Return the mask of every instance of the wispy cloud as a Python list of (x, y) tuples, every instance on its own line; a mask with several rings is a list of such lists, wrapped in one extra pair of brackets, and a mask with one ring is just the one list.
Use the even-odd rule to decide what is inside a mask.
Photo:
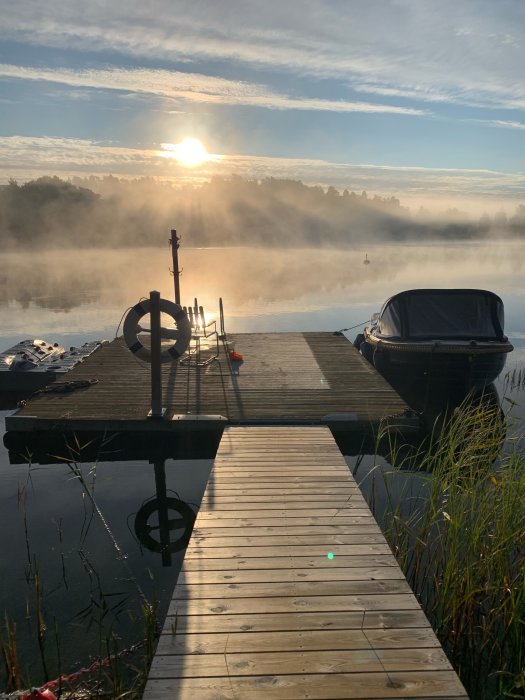
[(10, 137), (0, 137), (0, 158), (3, 164), (3, 173), (16, 178), (18, 172), (31, 171), (39, 175), (79, 172), (108, 173), (115, 172), (137, 176), (146, 173), (143, 169), (146, 165), (155, 160), (155, 151), (119, 147), (97, 143), (84, 139), (39, 137), (14, 136)]
[(394, 87), (388, 85), (353, 82), (352, 87), (355, 91), (390, 97), (437, 103), (448, 103), (453, 101), (453, 97), (449, 94), (437, 90), (428, 86), (418, 86), (414, 85), (410, 86), (405, 85), (401, 85)]
[(483, 120), (483, 123), (487, 124), (491, 126), (502, 128), (512, 129), (525, 130), (525, 122), (514, 121), (506, 120)]
[(0, 34), (35, 44), (88, 51), (118, 51), (124, 56), (183, 62), (228, 61), (240, 66), (264, 66), (298, 75), (337, 79), (378, 94), (438, 102), (447, 101), (522, 109), (525, 103), (522, 68), (525, 63), (525, 44), (522, 31), (525, 19), (523, 2), (506, 2), (503, 13), (499, 3), (476, 0), (441, 0), (440, 4), (418, 0), (294, 0), (268, 0), (263, 4), (254, 0), (229, 0), (228, 4), (207, 1), (157, 0), (152, 7), (137, 0), (129, 0), (125, 4), (94, 2), (87, 4), (76, 0), (66, 3), (12, 3), (6, 4)]
[(78, 88), (92, 88), (151, 94), (171, 99), (205, 103), (254, 106), (271, 109), (346, 112), (385, 113), (405, 115), (419, 115), (426, 114), (423, 110), (384, 104), (379, 104), (356, 101), (319, 99), (307, 97), (293, 97), (278, 93), (263, 85), (244, 81), (235, 81), (197, 73), (189, 73), (177, 71), (142, 69), (125, 69), (121, 68), (92, 70), (48, 69), (4, 64), (0, 64), (0, 77), (23, 80), (44, 81), (59, 83)]

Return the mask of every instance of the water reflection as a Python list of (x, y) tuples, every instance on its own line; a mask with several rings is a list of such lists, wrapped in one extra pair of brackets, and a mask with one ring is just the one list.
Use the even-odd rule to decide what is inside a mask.
[[(159, 600), (158, 617), (162, 621), (184, 554), (183, 545), (169, 548), (171, 568), (163, 567), (163, 553), (145, 547), (136, 537), (134, 520), (144, 518), (150, 538), (158, 540), (160, 523), (155, 512), (146, 513), (153, 500), (144, 501), (144, 495), (149, 493), (158, 504), (163, 498), (193, 519), (211, 469), (211, 460), (141, 460), (91, 461), (82, 454), (77, 462), (66, 458), (61, 463), (47, 455), (45, 464), (10, 465), (5, 452), (0, 448), (2, 468), (2, 490), (0, 494), (0, 523), (9, 536), (3, 539), (0, 563), (0, 608), (17, 627), (17, 642), (21, 664), (36, 682), (44, 678), (37, 636), (40, 615), (47, 628), (43, 641), (48, 675), (53, 678), (60, 662), (62, 671), (72, 671), (98, 656), (107, 639), (115, 637), (118, 648), (124, 648), (143, 639), (142, 607), (145, 601), (152, 604)], [(172, 544), (182, 535), (186, 541), (191, 531), (187, 524), (183, 532), (178, 529), (177, 515), (169, 512), (168, 526)], [(37, 607), (36, 581), (40, 590), (40, 614)]]
[[(164, 460), (156, 460), (154, 464), (156, 496), (142, 504), (135, 516), (134, 525), (134, 531), (139, 541), (149, 550), (161, 554), (162, 566), (172, 566), (171, 554), (185, 549), (189, 543), (196, 516), (190, 505), (179, 498), (167, 495), (165, 464)], [(174, 518), (169, 516), (176, 513), (178, 517)], [(153, 537), (153, 533), (158, 533), (158, 538)]]
[(507, 392), (511, 393), (520, 392), (525, 390), (525, 368), (521, 367), (515, 367), (505, 374), (504, 379), (505, 385)]
[(128, 460), (193, 460), (214, 459), (222, 432), (222, 425), (209, 427), (206, 431), (198, 430), (194, 431), (186, 430), (172, 434), (168, 432), (151, 435), (143, 431), (138, 431), (115, 433), (101, 433), (83, 431), (81, 437), (70, 431), (40, 431), (26, 432), (12, 431), (4, 434), (3, 443), (8, 449), (9, 463), (13, 465), (30, 463), (44, 465), (57, 463), (57, 455), (73, 461), (124, 462)]
[(467, 382), (444, 381), (441, 377), (427, 377), (423, 383), (408, 372), (406, 376), (389, 377), (389, 382), (401, 397), (420, 417), (424, 431), (428, 433), (440, 430), (454, 412), (460, 407), (484, 405), (489, 411), (495, 406), (500, 406), (500, 397), (495, 383), (490, 383), (481, 390), (470, 390)]
[[(378, 441), (376, 451), (386, 459), (389, 464), (399, 469), (414, 471), (429, 468), (429, 452), (451, 432), (461, 432), (463, 446), (480, 439), (479, 458), (485, 464), (496, 462), (506, 440), (508, 426), (506, 417), (502, 409), (500, 397), (495, 384), (489, 384), (483, 390), (466, 392), (464, 384), (437, 382), (428, 387), (428, 391), (416, 390), (410, 380), (405, 383), (398, 378), (393, 385), (400, 395), (419, 415), (422, 429), (419, 435), (397, 435), (395, 431), (383, 432)], [(459, 443), (457, 449), (462, 448)]]

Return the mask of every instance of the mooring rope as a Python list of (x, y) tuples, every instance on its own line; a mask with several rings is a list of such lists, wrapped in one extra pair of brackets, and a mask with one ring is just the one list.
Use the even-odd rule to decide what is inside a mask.
[(365, 321), (357, 324), (353, 326), (347, 328), (343, 328), (333, 333), (336, 335), (342, 334), (342, 333), (356, 328), (365, 325), (366, 323), (370, 323), (372, 319), (369, 319)]
[(52, 690), (64, 683), (70, 684), (76, 682), (84, 675), (91, 674), (104, 667), (108, 667), (112, 661), (134, 653), (145, 644), (145, 640), (134, 645), (117, 653), (95, 661), (89, 667), (83, 667), (72, 673), (68, 674), (64, 674), (53, 680), (48, 681), (43, 685), (29, 689), (13, 691), (9, 693), (0, 693), (0, 700), (12, 700), (26, 696), (28, 698), (47, 689)]

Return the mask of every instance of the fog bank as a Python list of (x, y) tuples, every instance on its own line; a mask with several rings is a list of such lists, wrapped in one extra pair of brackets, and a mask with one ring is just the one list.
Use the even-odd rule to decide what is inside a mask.
[(455, 209), (440, 219), (422, 210), (414, 216), (395, 198), (310, 186), (298, 181), (270, 179), (255, 181), (233, 176), (228, 178), (214, 178), (208, 183), (178, 187), (150, 179), (122, 180), (113, 177), (76, 179), (70, 181), (45, 177), (21, 185), (14, 181), (0, 188), (0, 240), (4, 249), (71, 247), (75, 248), (149, 246), (166, 245), (170, 229), (176, 228), (183, 237), (185, 247), (238, 246), (292, 247), (303, 246), (332, 247), (351, 247), (374, 242), (444, 239), (449, 240), (525, 235), (525, 205), (519, 205), (514, 216), (508, 217), (502, 212), (492, 217), (485, 215), (474, 221)]

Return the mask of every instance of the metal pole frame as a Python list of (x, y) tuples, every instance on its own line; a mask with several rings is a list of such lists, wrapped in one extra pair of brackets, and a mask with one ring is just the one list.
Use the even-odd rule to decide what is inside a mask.
[(174, 285), (174, 293), (175, 303), (181, 305), (180, 296), (180, 277), (181, 273), (178, 266), (178, 250), (180, 246), (180, 237), (178, 237), (175, 229), (171, 229), (171, 238), (169, 242), (171, 246), (172, 250), (173, 267)]
[(158, 419), (163, 418), (166, 411), (162, 406), (162, 388), (161, 365), (161, 332), (160, 309), (160, 293), (157, 291), (150, 291), (150, 316), (151, 338), (151, 410), (147, 417)]

